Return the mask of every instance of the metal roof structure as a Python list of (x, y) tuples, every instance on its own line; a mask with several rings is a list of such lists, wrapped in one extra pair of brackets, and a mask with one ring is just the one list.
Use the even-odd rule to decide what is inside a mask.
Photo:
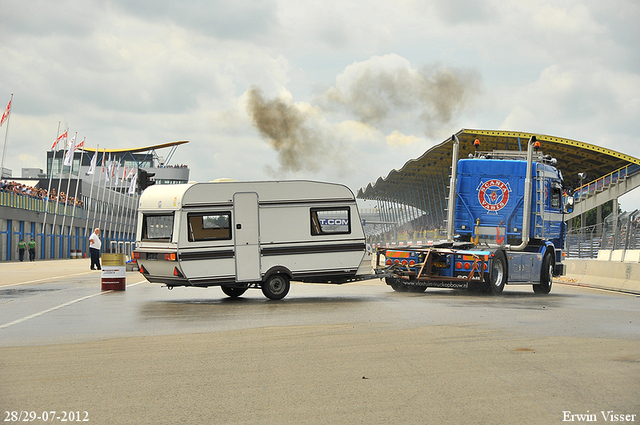
[[(158, 149), (170, 147), (176, 147), (183, 144), (190, 143), (187, 141), (174, 141), (171, 142), (143, 147), (135, 148), (113, 149), (108, 149), (104, 148), (98, 149), (100, 152), (113, 153), (136, 153), (145, 152)], [(97, 148), (84, 147), (82, 150), (89, 152), (95, 152)]]
[[(640, 165), (640, 159), (608, 149), (575, 140), (539, 134), (512, 131), (492, 130), (462, 129), (456, 135), (460, 142), (459, 158), (464, 158), (475, 151), (474, 140), (479, 139), (481, 151), (507, 150), (526, 151), (527, 143), (531, 136), (535, 136), (541, 144), (540, 151), (557, 159), (556, 167), (560, 169), (567, 184), (577, 189), (579, 182), (578, 173), (586, 173), (585, 184), (631, 164)], [(410, 160), (399, 170), (393, 170), (386, 176), (358, 191), (357, 198), (411, 206), (425, 212), (428, 217), (429, 226), (440, 227), (444, 221), (453, 143), (450, 138), (428, 150), (419, 158)]]

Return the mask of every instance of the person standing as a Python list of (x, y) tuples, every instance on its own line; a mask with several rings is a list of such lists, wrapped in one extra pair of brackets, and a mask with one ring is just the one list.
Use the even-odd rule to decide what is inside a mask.
[(24, 256), (26, 247), (26, 243), (25, 242), (22, 238), (18, 244), (19, 261), (20, 259), (21, 263), (24, 259)]
[(91, 270), (94, 270), (94, 266), (96, 266), (97, 270), (101, 270), (100, 259), (101, 239), (100, 241), (99, 235), (100, 231), (99, 228), (95, 228), (89, 239), (90, 247), (91, 266)]
[(31, 261), (35, 261), (36, 253), (36, 243), (34, 238), (31, 238), (28, 244), (29, 256), (29, 260)]

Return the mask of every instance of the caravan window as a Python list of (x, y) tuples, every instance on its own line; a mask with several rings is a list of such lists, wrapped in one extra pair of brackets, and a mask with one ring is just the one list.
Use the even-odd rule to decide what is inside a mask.
[(189, 241), (229, 240), (231, 239), (231, 212), (225, 212), (192, 213), (188, 214), (188, 229)]
[(142, 240), (159, 241), (171, 241), (172, 237), (174, 216), (173, 212), (168, 214), (158, 215), (144, 215), (143, 219), (142, 234)]
[(337, 234), (347, 234), (351, 233), (350, 224), (350, 211), (349, 207), (342, 208), (320, 209), (321, 208), (311, 209), (311, 235)]

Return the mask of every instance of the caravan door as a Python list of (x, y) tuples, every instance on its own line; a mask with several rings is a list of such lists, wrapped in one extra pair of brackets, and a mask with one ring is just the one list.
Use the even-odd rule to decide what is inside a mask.
[(254, 192), (239, 192), (234, 194), (234, 215), (235, 219), (234, 234), (236, 273), (236, 282), (256, 282), (261, 280), (260, 263), (259, 226), (258, 194)]

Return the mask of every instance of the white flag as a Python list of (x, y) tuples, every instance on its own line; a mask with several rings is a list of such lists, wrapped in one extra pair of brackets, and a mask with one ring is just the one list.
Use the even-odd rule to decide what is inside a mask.
[(94, 174), (97, 162), (97, 158), (98, 154), (97, 149), (94, 155), (91, 160), (90, 167), (86, 174), (89, 175), (90, 175)]
[(75, 148), (75, 137), (70, 140), (70, 144), (63, 163), (64, 166), (71, 166), (72, 164), (73, 156)]
[(109, 154), (109, 158), (107, 162), (105, 178), (105, 185), (106, 187), (106, 183), (109, 182), (109, 175), (111, 172), (112, 161), (111, 160), (111, 154)]
[(118, 186), (119, 182), (119, 175), (120, 163), (118, 159), (117, 166), (115, 167), (115, 171), (114, 175), (115, 179), (114, 185), (115, 183), (115, 186)]
[(128, 192), (128, 194), (132, 195), (135, 194), (137, 179), (138, 175), (136, 172), (133, 176), (132, 180), (131, 178), (131, 183)]

